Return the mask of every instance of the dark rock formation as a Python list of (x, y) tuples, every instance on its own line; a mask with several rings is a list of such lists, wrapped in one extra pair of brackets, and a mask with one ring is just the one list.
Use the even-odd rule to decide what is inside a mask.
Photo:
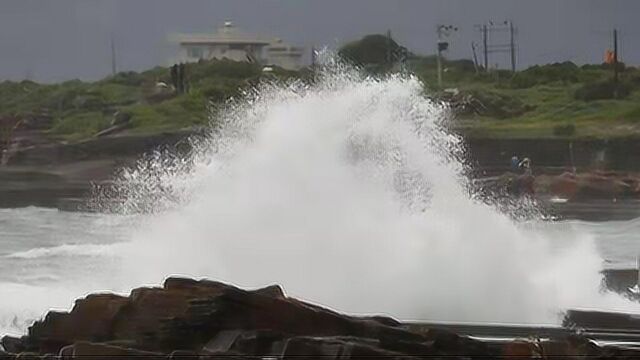
[(249, 291), (214, 281), (168, 278), (162, 288), (141, 288), (133, 290), (128, 297), (111, 294), (93, 294), (77, 301), (71, 312), (51, 312), (42, 320), (30, 327), (28, 335), (21, 338), (5, 337), (1, 342), (6, 353), (0, 352), (0, 360), (31, 359), (167, 359), (257, 359), (266, 357), (280, 359), (500, 359), (606, 358), (611, 359), (636, 358), (640, 353), (635, 350), (597, 346), (586, 338), (579, 336), (541, 341), (533, 339), (501, 343), (484, 342), (441, 329), (433, 328), (411, 331), (395, 320), (384, 317), (355, 317), (345, 315), (286, 296), (280, 287), (275, 286)]
[(640, 330), (640, 316), (630, 314), (593, 311), (568, 310), (563, 321), (563, 326), (568, 327), (598, 329), (609, 329)]
[(607, 200), (622, 199), (640, 199), (640, 174), (595, 171), (591, 172), (577, 173), (567, 172), (557, 175), (540, 174), (535, 176), (519, 175), (511, 173), (505, 173), (486, 185), (488, 189), (492, 187), (499, 192), (501, 190), (514, 195), (530, 194), (555, 196), (566, 199), (579, 201), (593, 199), (603, 199)]

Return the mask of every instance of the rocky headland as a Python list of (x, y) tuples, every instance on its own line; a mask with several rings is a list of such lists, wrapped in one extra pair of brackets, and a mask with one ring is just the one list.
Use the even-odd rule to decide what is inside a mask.
[[(132, 359), (136, 358), (163, 359), (375, 359), (640, 359), (640, 351), (630, 347), (600, 345), (573, 329), (612, 318), (610, 314), (568, 313), (566, 321), (567, 328), (558, 336), (544, 338), (534, 333), (520, 339), (498, 340), (481, 340), (436, 327), (409, 326), (386, 316), (357, 317), (341, 314), (325, 308), (289, 297), (276, 285), (254, 290), (245, 290), (220, 282), (169, 277), (162, 287), (146, 287), (134, 289), (128, 296), (105, 293), (92, 294), (76, 301), (70, 312), (51, 311), (42, 320), (36, 321), (22, 337), (4, 336), (0, 360), (31, 359)], [(612, 321), (617, 324), (626, 319), (627, 328), (639, 328), (638, 320), (620, 315)]]

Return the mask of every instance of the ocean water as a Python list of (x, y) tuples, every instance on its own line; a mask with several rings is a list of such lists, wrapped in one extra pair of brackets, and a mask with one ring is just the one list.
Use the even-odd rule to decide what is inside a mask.
[(94, 201), (104, 213), (75, 213), (36, 208), (1, 210), (0, 215), (0, 332), (19, 333), (49, 309), (69, 309), (76, 298), (95, 291), (126, 293), (135, 286), (159, 284), (168, 275), (207, 277), (249, 288), (280, 283), (288, 294), (341, 311), (358, 314), (382, 313), (402, 319), (425, 320), (557, 323), (567, 308), (592, 308), (639, 312), (640, 306), (599, 288), (602, 268), (632, 265), (638, 221), (597, 223), (574, 222), (553, 223), (537, 218), (531, 206), (501, 207), (477, 197), (469, 183), (460, 140), (447, 131), (447, 108), (424, 97), (422, 83), (408, 75), (377, 79), (365, 77), (353, 69), (330, 62), (313, 83), (264, 84), (219, 114), (208, 138), (194, 143), (194, 152), (185, 158), (169, 153), (152, 154), (118, 176), (111, 187), (95, 193)]
[[(107, 290), (126, 293), (133, 284), (118, 284), (123, 275), (119, 253), (130, 239), (131, 232), (149, 219), (138, 216), (125, 216), (61, 211), (45, 208), (29, 207), (16, 209), (0, 209), (0, 304), (0, 333), (21, 334), (29, 323), (40, 316), (48, 309), (70, 309), (74, 299), (90, 292)], [(573, 239), (577, 234), (590, 234), (596, 243), (598, 253), (602, 258), (602, 268), (634, 268), (636, 264), (636, 254), (640, 253), (640, 243), (637, 238), (640, 233), (640, 218), (626, 221), (589, 222), (573, 220), (522, 224), (522, 232), (550, 233), (557, 241), (552, 244), (552, 252), (560, 253), (573, 245), (570, 241), (563, 241), (562, 233)], [(160, 283), (164, 274), (158, 274), (156, 283)]]

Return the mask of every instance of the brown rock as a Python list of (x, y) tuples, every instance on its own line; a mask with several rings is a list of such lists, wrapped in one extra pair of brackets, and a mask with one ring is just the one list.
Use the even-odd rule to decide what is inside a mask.
[(574, 198), (578, 188), (576, 177), (573, 173), (566, 172), (562, 174), (552, 178), (549, 185), (549, 192), (554, 195), (556, 195), (566, 199), (570, 199)]
[(41, 353), (58, 353), (60, 349), (77, 341), (105, 342), (110, 341), (123, 341), (134, 344), (138, 347), (154, 348), (157, 344), (149, 335), (160, 331), (166, 319), (183, 315), (188, 306), (189, 301), (201, 297), (209, 297), (218, 294), (230, 286), (212, 281), (197, 281), (189, 279), (168, 278), (163, 288), (141, 288), (133, 290), (129, 297), (110, 294), (93, 294), (77, 301), (71, 313), (50, 311), (46, 317), (29, 328), (29, 343)]
[(29, 338), (33, 340), (41, 353), (58, 353), (63, 346), (68, 345), (80, 340), (95, 341), (105, 341), (111, 339), (111, 325), (119, 311), (128, 303), (128, 298), (113, 294), (92, 294), (83, 299), (78, 300), (70, 313), (56, 312), (49, 312), (44, 319), (33, 324), (29, 329)]
[(1, 350), (0, 351), (0, 360), (15, 360), (16, 354), (5, 352)]
[(514, 341), (508, 343), (504, 346), (503, 353), (504, 359), (509, 360), (520, 360), (533, 359), (535, 353), (532, 348), (530, 343), (525, 341)]
[(609, 199), (622, 197), (626, 193), (630, 191), (629, 185), (618, 179), (614, 176), (609, 175), (607, 176), (595, 173), (585, 173), (587, 174), (582, 174), (577, 177), (577, 196), (587, 198), (602, 198)]
[(72, 345), (73, 351), (72, 350), (73, 359), (78, 359), (89, 358), (92, 360), (111, 360), (116, 359), (139, 358), (151, 360), (164, 360), (166, 357), (163, 353), (143, 351), (103, 344), (87, 342), (78, 342)]
[(204, 352), (212, 354), (230, 352), (233, 348), (236, 341), (242, 332), (241, 330), (224, 330), (226, 331), (221, 331), (213, 338), (208, 342), (205, 345), (202, 349)]
[(74, 345), (68, 345), (61, 348), (58, 354), (58, 357), (62, 360), (69, 360), (73, 358)]
[(145, 338), (146, 334), (159, 332), (165, 319), (182, 316), (188, 308), (190, 300), (215, 296), (226, 290), (229, 286), (222, 283), (211, 281), (198, 281), (189, 279), (169, 278), (165, 281), (163, 288), (142, 288), (136, 289), (131, 292), (129, 304), (119, 313), (113, 324), (112, 333), (114, 339), (133, 339), (144, 347), (155, 347), (155, 340)]
[(622, 313), (599, 311), (575, 310), (568, 310), (563, 320), (563, 326), (568, 327), (572, 327), (598, 329), (626, 329), (635, 330), (640, 328), (640, 319), (632, 315)]
[(462, 336), (448, 330), (434, 328), (428, 330), (426, 333), (425, 340), (431, 342), (434, 350), (440, 354), (464, 356), (471, 356), (486, 357), (492, 355), (490, 350), (487, 345), (479, 341)]
[(162, 288), (141, 288), (133, 290), (129, 297), (107, 294), (91, 295), (77, 301), (70, 313), (52, 312), (31, 327), (25, 343), (36, 349), (42, 354), (55, 351), (63, 359), (74, 359), (80, 356), (94, 356), (99, 358), (145, 356), (157, 357), (180, 349), (190, 353), (174, 353), (174, 358), (189, 356), (195, 352), (201, 352), (209, 358), (229, 355), (252, 356), (293, 356), (310, 347), (317, 356), (342, 356), (346, 358), (376, 356), (388, 356), (395, 358), (411, 355), (430, 356), (494, 356), (487, 346), (478, 341), (443, 330), (431, 329), (423, 333), (416, 333), (406, 330), (394, 319), (383, 317), (360, 318), (344, 315), (309, 303), (286, 297), (281, 288), (274, 286), (248, 291), (217, 282), (175, 278), (168, 278)]
[(347, 339), (336, 337), (295, 337), (288, 340), (285, 345), (281, 357), (283, 360), (290, 359), (298, 359), (302, 358), (309, 359), (373, 359), (377, 358), (384, 359), (410, 359), (411, 357), (400, 353), (384, 350), (379, 347), (379, 342), (375, 340), (365, 339)]
[(39, 354), (34, 352), (24, 352), (17, 354), (18, 355), (14, 358), (17, 360), (40, 360), (39, 358)]
[(192, 351), (176, 350), (172, 352), (168, 355), (168, 360), (198, 360), (199, 358), (199, 354), (195, 352)]
[(0, 344), (4, 350), (10, 353), (19, 353), (25, 350), (24, 339), (6, 335), (0, 340)]

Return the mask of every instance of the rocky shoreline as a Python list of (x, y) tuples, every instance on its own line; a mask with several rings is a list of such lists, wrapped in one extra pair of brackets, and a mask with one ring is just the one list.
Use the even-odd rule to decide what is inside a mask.
[[(27, 335), (20, 338), (5, 336), (1, 342), (0, 360), (32, 359), (128, 359), (139, 358), (162, 359), (221, 359), (225, 358), (250, 359), (370, 359), (374, 358), (395, 359), (622, 359), (640, 358), (640, 350), (613, 346), (599, 346), (588, 338), (568, 330), (566, 336), (543, 339), (534, 334), (527, 338), (504, 341), (479, 340), (437, 327), (410, 327), (391, 318), (382, 316), (358, 317), (345, 315), (289, 297), (276, 285), (254, 290), (244, 290), (220, 282), (169, 277), (161, 288), (135, 288), (128, 297), (107, 293), (93, 294), (77, 301), (70, 312), (51, 312), (30, 327)], [(579, 314), (572, 318), (584, 321), (594, 320)], [(630, 326), (638, 326), (637, 320), (630, 320)]]
[(9, 152), (5, 152), (0, 167), (0, 208), (35, 206), (58, 208), (65, 210), (78, 210), (82, 205), (93, 184), (109, 181), (120, 167), (133, 165), (143, 154), (164, 149), (186, 152), (190, 150), (189, 137), (204, 135), (204, 129), (195, 129), (153, 134), (119, 134), (95, 138), (75, 143), (50, 142), (45, 144), (28, 142), (23, 146), (18, 143)]

